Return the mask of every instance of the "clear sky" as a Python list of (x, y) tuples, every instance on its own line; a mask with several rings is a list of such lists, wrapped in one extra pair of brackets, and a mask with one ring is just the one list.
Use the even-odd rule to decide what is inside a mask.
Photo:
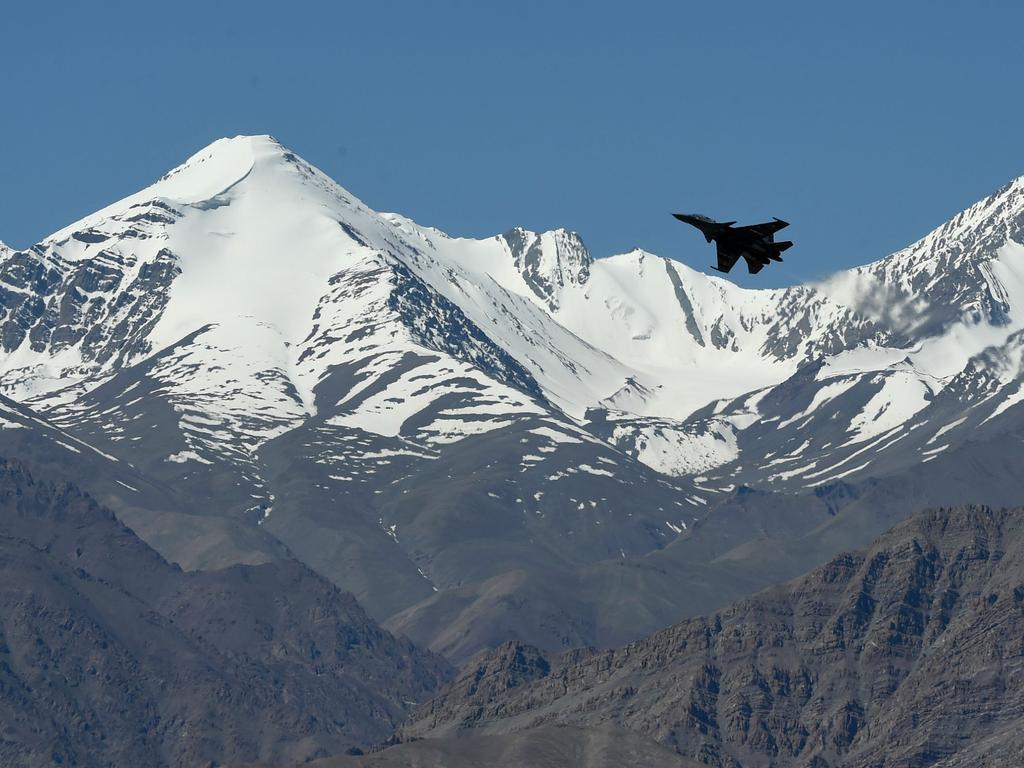
[(1024, 171), (1024, 2), (968, 2), (485, 2), (442, 0), (411, 2), (19, 2), (4, 2), (0, 107), (0, 239), (23, 248), (73, 220), (144, 186), (218, 136), (270, 132), (376, 209), (397, 211), (455, 235), (486, 236), (519, 224), (537, 230), (562, 226), (579, 232), (596, 257), (640, 247), (705, 269), (713, 255), (697, 232), (669, 218), (672, 211), (693, 211), (746, 223), (776, 215), (789, 221), (796, 248), (756, 278), (735, 275), (745, 285), (787, 285), (881, 257), (913, 240)]

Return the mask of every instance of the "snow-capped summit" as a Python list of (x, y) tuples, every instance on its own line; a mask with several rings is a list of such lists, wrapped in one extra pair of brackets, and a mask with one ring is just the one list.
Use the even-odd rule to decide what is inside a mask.
[(258, 163), (263, 166), (281, 164), (288, 151), (269, 135), (257, 136), (240, 136), (218, 139), (196, 153), (149, 186), (73, 223), (44, 239), (43, 243), (64, 241), (75, 232), (88, 231), (103, 222), (126, 214), (128, 210), (141, 204), (159, 201), (169, 204), (191, 205), (204, 203), (216, 197), (247, 176)]
[(267, 136), (219, 139), (149, 187), (63, 229), (27, 251), (14, 254), (3, 264), (10, 284), (22, 289), (5, 304), (4, 348), (10, 355), (6, 361), (7, 379), (25, 394), (39, 394), (137, 361), (206, 327), (232, 328), (245, 337), (248, 327), (264, 326), (279, 338), (277, 356), (286, 368), (285, 346), (301, 340), (308, 329), (311, 312), (348, 248), (359, 247), (339, 222), (338, 212), (356, 220), (367, 217), (363, 205)]
[(979, 201), (909, 247), (870, 264), (834, 275), (822, 288), (840, 300), (859, 304), (869, 313), (876, 314), (918, 336), (938, 334), (955, 322), (982, 321), (1000, 324), (1008, 322), (1011, 302), (1019, 277), (1014, 257), (1005, 255), (1001, 250), (1008, 244), (1024, 242), (1024, 179), (1022, 175), (993, 194)]

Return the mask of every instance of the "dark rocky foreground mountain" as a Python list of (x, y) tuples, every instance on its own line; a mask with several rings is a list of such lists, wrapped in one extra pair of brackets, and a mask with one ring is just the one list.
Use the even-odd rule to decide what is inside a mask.
[[(772, 766), (914, 768), (929, 766), (1020, 766), (1024, 748), (1024, 509), (1000, 510), (978, 506), (924, 511), (884, 535), (866, 551), (841, 555), (799, 579), (768, 590), (708, 617), (685, 621), (645, 639), (611, 651), (580, 650), (555, 657), (515, 642), (472, 660), (442, 695), (417, 710), (401, 732), (403, 739), (429, 738), (404, 747), (428, 755), (431, 738), (442, 738), (441, 747), (462, 736), (472, 741), (562, 726), (592, 729), (625, 729), (647, 737), (705, 765), (727, 768)], [(386, 750), (365, 765), (412, 765), (403, 749)]]
[(413, 703), (427, 699), (451, 672), (446, 662), (386, 633), (367, 617), (355, 600), (294, 560), (187, 573), (166, 562), (104, 508), (69, 484), (37, 481), (18, 462), (0, 461), (0, 766), (192, 766), (261, 759), (292, 762), (385, 740)]

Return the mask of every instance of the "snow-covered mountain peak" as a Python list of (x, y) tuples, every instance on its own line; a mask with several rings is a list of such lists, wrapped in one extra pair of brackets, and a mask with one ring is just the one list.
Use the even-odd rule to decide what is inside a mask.
[(282, 156), (290, 152), (276, 138), (268, 134), (245, 135), (241, 134), (233, 137), (223, 137), (216, 139), (206, 146), (197, 151), (178, 166), (167, 173), (164, 178), (174, 176), (186, 170), (211, 161), (220, 162), (229, 157), (243, 155), (253, 158), (258, 155), (267, 156)]
[(960, 323), (1009, 326), (1012, 314), (1024, 314), (1024, 294), (1017, 288), (1024, 280), (1024, 261), (1017, 254), (1016, 245), (1024, 242), (1024, 176), (1012, 181), (993, 194), (977, 202), (903, 250), (864, 266), (837, 273), (815, 287), (838, 303), (849, 307), (907, 341), (942, 335)]
[[(5, 254), (0, 270), (10, 292), (4, 300), (3, 363), (5, 385), (27, 397), (48, 392), (59, 382), (94, 377), (101, 371), (137, 362), (206, 328), (231, 329), (241, 355), (248, 339), (280, 339), (281, 349), (293, 348), (309, 335), (314, 313), (333, 275), (383, 251), (400, 251), (393, 228), (341, 187), (268, 136), (243, 136), (215, 141), (150, 186), (72, 224), (28, 250)], [(252, 354), (263, 356), (268, 350), (252, 349)]]
[[(297, 205), (328, 210), (336, 217), (346, 210), (367, 213), (367, 207), (327, 176), (297, 156), (268, 134), (218, 139), (193, 155), (149, 186), (67, 226), (44, 239), (40, 245), (62, 245), (72, 238), (87, 242), (99, 242), (104, 234), (115, 236), (123, 234), (124, 227), (117, 222), (136, 222), (147, 207), (164, 208), (167, 220), (158, 223), (168, 224), (192, 210), (205, 211), (225, 207), (243, 196), (260, 198), (268, 203), (286, 199)], [(76, 253), (73, 248), (65, 254), (65, 258), (91, 255)], [(279, 211), (268, 209), (263, 215), (276, 217)]]
[[(163, 198), (185, 204), (209, 199), (229, 189), (257, 169), (266, 174), (280, 173), (282, 182), (300, 167), (307, 180), (316, 176), (320, 186), (337, 187), (336, 183), (315, 169), (270, 135), (239, 135), (217, 139), (168, 172), (155, 183), (138, 194), (145, 196)], [(338, 188), (347, 198), (352, 196)]]
[(976, 262), (993, 259), (996, 250), (1009, 240), (1022, 241), (1024, 233), (1024, 175), (1010, 182), (994, 193), (978, 201), (908, 247), (890, 256), (861, 268), (869, 271), (881, 264), (908, 269), (915, 272), (934, 271), (938, 268), (959, 266), (966, 258)]
[(169, 197), (197, 196), (194, 190), (191, 195), (186, 187), (190, 185), (209, 186), (224, 188), (233, 184), (250, 171), (258, 156), (269, 157), (282, 156), (285, 150), (271, 136), (237, 136), (217, 139), (194, 154), (164, 175), (151, 189), (158, 189)]

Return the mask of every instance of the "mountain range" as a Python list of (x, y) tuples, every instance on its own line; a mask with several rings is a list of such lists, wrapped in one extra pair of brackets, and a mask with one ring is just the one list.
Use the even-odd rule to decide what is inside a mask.
[(712, 611), (871, 540), (917, 509), (936, 504), (1019, 504), (1024, 390), (1024, 178), (1015, 180), (901, 252), (814, 284), (769, 290), (744, 289), (641, 250), (595, 260), (574, 232), (514, 229), (483, 240), (460, 238), (369, 207), (269, 136), (217, 140), (145, 189), (64, 228), (26, 250), (0, 248), (0, 452), (81, 486), (169, 561), (192, 571), (297, 559), (357, 599), (374, 619), (457, 662), (512, 639), (548, 650), (628, 642), (684, 618)]

